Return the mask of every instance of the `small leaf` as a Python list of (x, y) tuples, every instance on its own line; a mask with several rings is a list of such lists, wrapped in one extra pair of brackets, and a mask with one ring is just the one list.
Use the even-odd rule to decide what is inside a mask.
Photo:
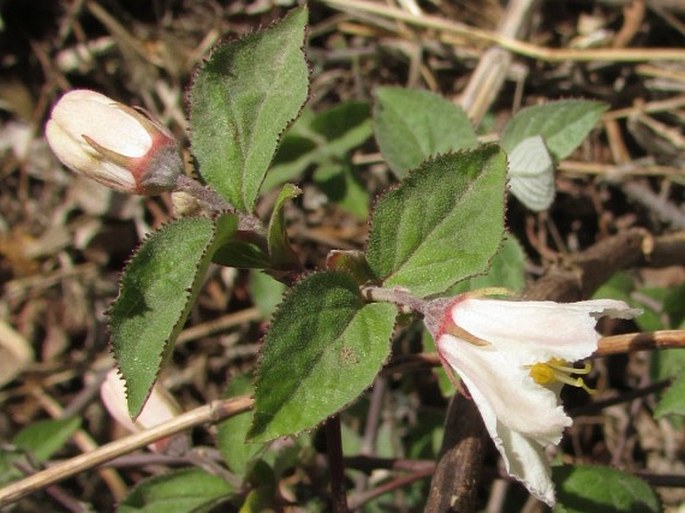
[(379, 87), (376, 91), (376, 101), (374, 109), (374, 130), (381, 152), (396, 176), (402, 178), (429, 157), (448, 152), (475, 147), (477, 143), (476, 135), (467, 116), (460, 107), (436, 94), (427, 91), (393, 87)]
[(215, 506), (235, 492), (234, 488), (219, 477), (199, 469), (184, 469), (156, 476), (140, 482), (130, 494), (121, 502), (117, 510), (118, 513), (197, 513), (208, 512)]
[(685, 349), (681, 348), (676, 348), (672, 349), (654, 351), (654, 356), (651, 367), (651, 373), (652, 379), (658, 381), (675, 377), (685, 373)]
[(519, 143), (509, 155), (509, 183), (511, 192), (528, 208), (534, 211), (541, 211), (549, 208), (554, 198), (555, 191), (554, 180), (554, 167), (552, 159), (541, 136), (534, 136), (525, 139)]
[(390, 341), (397, 309), (391, 304), (365, 304), (354, 281), (347, 274), (336, 272), (323, 272), (306, 277), (296, 285), (280, 306), (265, 340), (257, 377), (253, 425), (248, 436), (255, 441), (264, 441), (312, 428), (354, 400), (370, 385), (389, 355)]
[(271, 267), (266, 240), (260, 235), (256, 233), (247, 231), (239, 231), (232, 237), (224, 242), (216, 251), (213, 256), (213, 262), (223, 266), (240, 268), (245, 269), (267, 269)]
[[(248, 411), (220, 422), (217, 427), (217, 445), (228, 467), (239, 476), (244, 478), (249, 470), (249, 464), (264, 448), (264, 444), (248, 443), (245, 439), (252, 421), (252, 411)], [(228, 398), (244, 394), (251, 394), (253, 390), (250, 376), (237, 376), (231, 380), (224, 396)]]
[(370, 196), (352, 163), (348, 161), (322, 162), (313, 176), (313, 180), (332, 202), (336, 203), (343, 209), (364, 220), (368, 217), (369, 210)]
[(274, 504), (274, 489), (270, 486), (259, 486), (248, 493), (243, 504), (242, 504), (238, 513), (262, 513), (276, 511), (277, 510)]
[(506, 165), (505, 153), (496, 145), (487, 145), (471, 151), (438, 156), (410, 174), (398, 187), (385, 194), (378, 202), (372, 217), (367, 256), (371, 268), (386, 286), (402, 286), (422, 297), (442, 292), (458, 281), (483, 271), (500, 246), (504, 230), (504, 196)]
[(373, 281), (374, 277), (370, 269), (364, 252), (357, 250), (331, 250), (327, 256), (326, 261), (326, 269), (333, 271), (342, 271), (351, 276), (354, 281), (360, 285)]
[[(266, 176), (262, 186), (262, 191), (265, 193), (276, 188), (280, 185), (287, 182), (298, 181), (309, 167), (316, 163), (319, 144), (307, 137), (286, 132), (277, 151), (273, 164)], [(302, 118), (300, 116), (298, 123)]]
[(197, 74), (193, 83), (190, 97), (192, 140), (192, 150), (200, 165), (200, 172), (209, 185), (241, 211), (252, 211), (263, 180), (275, 152), (281, 134), (298, 114), (308, 96), (308, 70), (303, 50), (307, 8), (296, 8), (282, 20), (263, 31), (251, 34), (237, 41), (217, 46)]
[(13, 440), (13, 444), (19, 448), (30, 453), (33, 460), (37, 463), (44, 462), (48, 460), (67, 443), (76, 431), (80, 428), (81, 422), (80, 418), (76, 417), (70, 417), (65, 419), (43, 420), (34, 422), (20, 431)]
[(609, 105), (601, 102), (582, 100), (563, 100), (523, 109), (514, 116), (507, 125), (502, 135), (501, 142), (504, 149), (509, 153), (522, 141), (532, 136), (540, 135), (544, 138), (548, 151), (558, 160), (565, 158), (571, 154), (582, 142), (596, 124)]
[(599, 512), (606, 513), (657, 513), (661, 510), (658, 498), (652, 489), (642, 480), (629, 474), (607, 467), (584, 465), (565, 466), (553, 467), (553, 479), (557, 488), (557, 506), (554, 512), (577, 513)]
[(274, 205), (268, 229), (268, 243), (271, 267), (275, 269), (286, 269), (297, 268), (300, 264), (298, 256), (289, 243), (285, 223), (284, 209), (285, 203), (301, 194), (301, 190), (293, 184), (286, 184), (282, 189), (278, 196)]
[(654, 411), (654, 416), (657, 418), (668, 415), (685, 415), (685, 373), (682, 373), (662, 395)]
[(249, 285), (250, 295), (254, 304), (259, 310), (263, 317), (267, 319), (271, 316), (282, 299), (285, 291), (285, 285), (266, 273), (256, 270), (250, 271)]
[(316, 114), (310, 109), (305, 109), (300, 117), (285, 134), (281, 145), (274, 159), (274, 165), (269, 171), (264, 181), (263, 190), (267, 191), (282, 183), (300, 178), (309, 167), (348, 159), (348, 152), (364, 143), (372, 134), (372, 130), (368, 103), (355, 101), (348, 101)]
[(22, 478), (24, 475), (17, 467), (18, 462), (25, 463), (25, 456), (21, 451), (6, 444), (0, 447), (0, 486), (3, 486), (11, 482)]
[(321, 141), (321, 136), (327, 143), (321, 147), (328, 157), (343, 157), (352, 149), (362, 144), (372, 135), (372, 128), (370, 116), (370, 107), (368, 103), (359, 101), (346, 101), (315, 115), (312, 119), (310, 126), (311, 134)]
[(174, 221), (148, 237), (139, 248), (128, 264), (121, 279), (119, 295), (110, 310), (110, 327), (113, 350), (118, 367), (126, 383), (129, 412), (132, 417), (136, 417), (142, 408), (155, 381), (162, 363), (173, 347), (173, 342), (182, 328), (214, 252), (214, 245), (219, 245), (236, 231), (237, 218), (227, 214), (216, 221), (208, 218), (186, 218)]

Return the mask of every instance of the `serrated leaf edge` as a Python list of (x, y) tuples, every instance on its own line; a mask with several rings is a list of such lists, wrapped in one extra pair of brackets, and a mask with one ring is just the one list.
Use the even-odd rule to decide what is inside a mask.
[[(193, 288), (199, 293), (199, 288), (205, 276), (199, 270), (208, 253), (216, 241), (217, 230), (216, 221), (212, 225), (212, 238), (205, 248), (200, 258), (195, 279), (191, 287), (185, 289), (186, 304), (179, 315), (163, 345), (163, 349), (159, 355), (159, 365), (153, 381), (147, 392), (139, 410), (135, 416), (131, 416), (131, 420), (135, 421), (142, 411), (158, 379), (164, 363), (164, 356), (168, 353), (170, 345), (176, 340), (192, 305), (190, 300), (193, 294)], [(154, 235), (173, 223), (189, 219), (195, 219), (199, 218), (213, 220), (218, 216), (199, 216), (169, 221), (164, 223), (156, 230), (148, 233), (142, 238), (126, 261), (124, 267), (118, 277), (118, 294), (104, 313), (108, 319), (107, 328), (110, 334), (112, 333), (111, 314), (112, 308), (123, 292), (123, 278), (137, 256), (139, 251)], [(129, 386), (121, 370), (111, 337), (110, 336), (109, 351), (115, 362), (117, 373), (124, 383), (127, 401), (129, 396)]]
[[(272, 21), (264, 29), (260, 26), (238, 37), (232, 37), (228, 36), (220, 39), (210, 50), (209, 54), (201, 60), (191, 73), (191, 77), (184, 96), (184, 103), (185, 109), (188, 114), (188, 130), (191, 142), (190, 148), (192, 156), (192, 126), (190, 122), (190, 115), (192, 103), (191, 95), (198, 75), (203, 69), (214, 53), (229, 44), (237, 43), (269, 31), (288, 18), (295, 15), (296, 11), (301, 10), (306, 12), (307, 20), (309, 20), (309, 8), (305, 5), (291, 10), (283, 17)], [(262, 177), (258, 188), (259, 192), (272, 165), (285, 133), (301, 115), (304, 108), (311, 98), (311, 84), (312, 66), (306, 51), (306, 44), (308, 39), (309, 25), (305, 23), (302, 43), (299, 49), (305, 61), (307, 69), (307, 89), (305, 98), (297, 112), (286, 124), (277, 136), (275, 148), (268, 165)], [(241, 201), (244, 197), (243, 181), (241, 178)], [(254, 204), (244, 211), (250, 214), (254, 209)], [(207, 183), (198, 168), (197, 173), (201, 178), (203, 183)], [(235, 207), (238, 211), (243, 211), (242, 204)], [(224, 198), (229, 202), (229, 198)]]
[[(503, 227), (499, 243), (496, 251), (488, 259), (486, 267), (481, 271), (457, 280), (451, 286), (468, 279), (478, 276), (486, 274), (490, 267), (495, 254), (501, 249), (505, 235), (508, 229), (507, 224), (507, 218), (506, 199), (508, 194), (510, 194), (509, 175), (509, 164), (508, 157), (503, 147), (496, 143), (490, 143), (485, 145), (481, 145), (475, 148), (465, 149), (440, 153), (431, 156), (425, 160), (415, 168), (409, 170), (401, 182), (392, 185), (375, 197), (370, 212), (367, 223), (368, 227), (368, 233), (365, 245), (365, 253), (367, 253), (369, 248), (369, 244), (372, 234), (372, 220), (379, 201), (388, 194), (397, 189), (414, 175), (419, 172), (426, 166), (438, 159), (448, 156), (458, 156), (462, 154), (479, 151), (486, 147), (498, 148), (505, 156), (505, 185), (503, 189), (503, 194), (502, 201), (505, 206), (503, 216)], [(388, 280), (397, 270), (384, 277), (376, 276), (376, 283), (382, 283)], [(469, 191), (476, 182), (476, 180), (469, 185)], [(440, 292), (428, 296), (440, 296)]]
[[(264, 346), (264, 342), (270, 328), (281, 309), (283, 303), (293, 292), (296, 285), (302, 281), (318, 274), (339, 274), (347, 276), (353, 279), (348, 273), (341, 271), (336, 271), (327, 270), (323, 271), (314, 271), (302, 274), (293, 287), (284, 291), (281, 302), (272, 315), (268, 326), (260, 342), (260, 347), (258, 353), (258, 363), (255, 369), (255, 376), (253, 380), (254, 392), (253, 396), (257, 395), (260, 384), (258, 380), (257, 370), (259, 370), (263, 354)], [(271, 438), (261, 439), (254, 440), (254, 436), (249, 436), (254, 424), (252, 424), (246, 436), (246, 442), (255, 443), (269, 443), (281, 437), (297, 437), (306, 432), (310, 432), (317, 429), (330, 419), (356, 402), (373, 386), (373, 380), (368, 386), (363, 389), (357, 397), (347, 402), (334, 412), (322, 419), (317, 423), (310, 427), (301, 429), (287, 434), (278, 435)], [(392, 340), (398, 324), (398, 315), (399, 311), (395, 305), (396, 312), (391, 333), (386, 343), (390, 344)], [(382, 369), (392, 358), (392, 347), (386, 358), (381, 364), (378, 369), (377, 375)], [(359, 295), (365, 305), (372, 304), (365, 301), (360, 290)]]

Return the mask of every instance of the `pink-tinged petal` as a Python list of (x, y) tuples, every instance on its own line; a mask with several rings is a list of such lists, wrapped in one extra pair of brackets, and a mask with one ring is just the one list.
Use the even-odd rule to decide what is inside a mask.
[(451, 306), (452, 321), (460, 328), (475, 336), (488, 342), (501, 351), (518, 354), (525, 364), (532, 364), (558, 358), (569, 361), (576, 361), (592, 354), (596, 349), (599, 336), (595, 330), (597, 319), (605, 314), (623, 318), (630, 318), (638, 314), (639, 310), (631, 309), (623, 301), (607, 300), (597, 300), (572, 303), (558, 303), (550, 301), (511, 301), (477, 298), (465, 294)]
[(124, 427), (132, 431), (153, 427), (166, 421), (175, 418), (180, 412), (179, 407), (166, 391), (157, 384), (154, 387), (141, 412), (134, 422), (129, 418), (126, 395), (125, 383), (118, 373), (116, 369), (111, 369), (101, 387), (101, 397), (109, 413)]
[[(440, 336), (437, 345), (441, 356), (459, 375), (468, 388), (470, 393), (484, 418), (489, 414), (510, 429), (521, 433), (536, 440), (541, 445), (558, 443), (564, 428), (571, 425), (571, 420), (564, 412), (555, 392), (536, 383), (529, 375), (529, 370), (510, 353), (499, 351), (493, 346), (477, 346), (448, 334)], [(497, 434), (489, 430), (492, 437)]]
[(116, 422), (128, 431), (133, 432), (139, 430), (129, 416), (126, 398), (126, 391), (124, 381), (113, 368), (107, 375), (104, 381), (100, 387), (100, 393), (101, 399), (108, 413), (113, 417)]
[(63, 164), (75, 171), (118, 191), (133, 194), (151, 195), (175, 189), (183, 166), (177, 142), (166, 128), (136, 110), (114, 101), (94, 91), (76, 90), (65, 94), (54, 107), (46, 127), (46, 137), (51, 148)]

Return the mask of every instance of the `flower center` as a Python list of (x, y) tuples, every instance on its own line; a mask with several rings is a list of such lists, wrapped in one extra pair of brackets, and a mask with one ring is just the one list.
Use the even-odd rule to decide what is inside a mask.
[(539, 363), (529, 366), (530, 371), (529, 373), (535, 382), (541, 385), (546, 385), (555, 382), (560, 382), (564, 384), (576, 387), (581, 388), (591, 395), (597, 391), (587, 386), (582, 377), (573, 377), (574, 374), (587, 375), (591, 369), (591, 364), (587, 363), (581, 368), (576, 368), (568, 365), (566, 361), (556, 358), (554, 358), (544, 363)]

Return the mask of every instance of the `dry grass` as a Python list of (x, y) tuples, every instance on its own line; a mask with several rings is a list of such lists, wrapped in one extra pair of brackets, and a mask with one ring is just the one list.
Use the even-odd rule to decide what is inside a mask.
[[(75, 0), (49, 2), (10, 0), (0, 3), (2, 52), (0, 158), (3, 186), (0, 190), (0, 342), (0, 405), (0, 439), (10, 440), (17, 431), (37, 420), (61, 415), (63, 411), (83, 414), (85, 429), (95, 441), (73, 441), (63, 458), (118, 437), (97, 400), (97, 381), (111, 364), (104, 311), (117, 292), (117, 275), (142, 235), (170, 219), (170, 198), (137, 199), (114, 194), (69, 173), (51, 155), (42, 136), (42, 125), (54, 100), (66, 90), (83, 86), (148, 109), (187, 142), (184, 94), (194, 68), (219, 39), (237, 37), (282, 16), (288, 6), (276, 7), (274, 1), (156, 0), (151, 2)], [(615, 233), (637, 227), (657, 236), (685, 231), (683, 196), (685, 153), (685, 8), (668, 0), (539, 2), (506, 31), (497, 28), (500, 20), (513, 14), (495, 1), (324, 1), (311, 3), (310, 52), (313, 108), (322, 108), (347, 99), (370, 99), (377, 84), (392, 84), (431, 89), (462, 104), (489, 139), (522, 106), (564, 97), (584, 97), (606, 101), (612, 106), (600, 126), (570, 160), (560, 163), (557, 179), (558, 196), (550, 212), (534, 215), (512, 200), (508, 216), (510, 228), (527, 248), (531, 281), (559, 260)], [(163, 378), (187, 410), (221, 396), (228, 376), (252, 368), (266, 320), (252, 307), (246, 273), (216, 269), (211, 275), (175, 355), (172, 370)], [(566, 448), (574, 461), (610, 464), (642, 475), (661, 485), (665, 475), (673, 481), (658, 490), (670, 511), (685, 501), (684, 436), (671, 422), (651, 418), (655, 395), (648, 393), (578, 418)], [(292, 209), (293, 237), (312, 253), (312, 265), (331, 248), (363, 247), (366, 225), (328, 204), (313, 201)], [(124, 468), (113, 475), (83, 473), (48, 495), (38, 494), (22, 501), (20, 511), (78, 510), (70, 498), (92, 503), (97, 511), (111, 511), (116, 496), (149, 472)], [(597, 366), (604, 399), (650, 386), (649, 353), (636, 353), (601, 361)], [(642, 286), (673, 288), (685, 284), (684, 267), (646, 268), (632, 269), (632, 278)], [(391, 180), (374, 144), (359, 149), (353, 159), (371, 178), (367, 186), (375, 194)], [(504, 59), (487, 64), (489, 44), (498, 43)], [(425, 401), (428, 388), (403, 399), (415, 408)], [(480, 64), (495, 77), (492, 82), (480, 82), (474, 71)], [(417, 422), (400, 409), (393, 414), (396, 421)], [(305, 193), (317, 198), (314, 186), (304, 180)], [(490, 495), (491, 480), (485, 483), (483, 497)], [(571, 404), (579, 407), (587, 403), (571, 397)], [(396, 401), (398, 391), (385, 392)], [(200, 433), (201, 444), (212, 438)]]

